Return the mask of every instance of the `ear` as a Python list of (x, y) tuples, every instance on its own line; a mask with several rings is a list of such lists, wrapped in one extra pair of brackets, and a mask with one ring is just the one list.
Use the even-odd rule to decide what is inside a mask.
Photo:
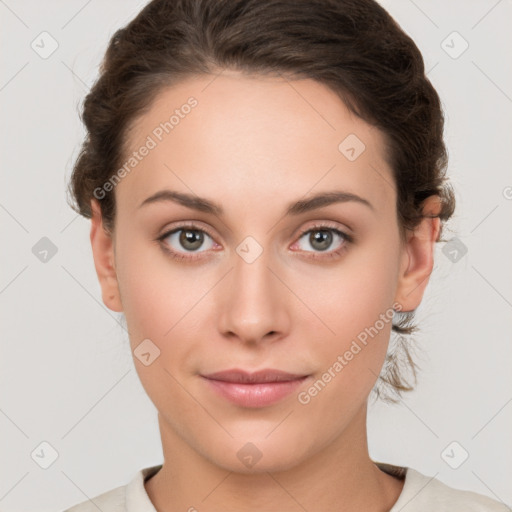
[(100, 207), (97, 199), (91, 199), (91, 206), (92, 213), (90, 237), (95, 267), (102, 291), (102, 299), (105, 305), (111, 310), (117, 312), (122, 312), (123, 310), (121, 302), (115, 265), (113, 237), (107, 231), (104, 226)]
[(434, 254), (435, 244), (439, 237), (440, 225), (440, 219), (434, 216), (439, 215), (441, 208), (441, 201), (438, 195), (433, 195), (424, 200), (423, 207), (423, 213), (424, 217), (421, 222), (413, 232), (409, 232), (402, 253), (401, 264), (395, 301), (402, 305), (401, 311), (413, 311), (420, 305), (434, 265)]

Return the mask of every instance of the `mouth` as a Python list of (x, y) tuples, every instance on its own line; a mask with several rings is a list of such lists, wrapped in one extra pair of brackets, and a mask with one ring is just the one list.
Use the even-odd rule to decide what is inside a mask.
[(275, 382), (287, 382), (296, 380), (309, 376), (304, 374), (295, 374), (275, 369), (265, 369), (254, 372), (248, 372), (244, 370), (236, 369), (227, 370), (204, 375), (203, 377), (213, 380), (235, 383), (240, 383), (255, 384)]
[(299, 387), (311, 375), (296, 374), (273, 369), (266, 369), (250, 373), (243, 370), (233, 369), (200, 376), (206, 381), (211, 390), (215, 391), (220, 396), (241, 407), (253, 408), (269, 406), (280, 401)]

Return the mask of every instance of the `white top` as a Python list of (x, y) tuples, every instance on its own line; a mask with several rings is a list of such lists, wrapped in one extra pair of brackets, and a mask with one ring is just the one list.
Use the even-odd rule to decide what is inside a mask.
[[(489, 497), (470, 491), (456, 489), (448, 486), (437, 479), (425, 475), (409, 467), (402, 467), (384, 463), (374, 462), (380, 469), (398, 478), (405, 480), (401, 494), (389, 512), (465, 512), (510, 512), (511, 508)], [(156, 473), (163, 465), (156, 465), (139, 470), (131, 481), (126, 485), (117, 487), (99, 495), (92, 499), (80, 503), (68, 509), (63, 512), (117, 512), (157, 512), (145, 489), (144, 482)]]

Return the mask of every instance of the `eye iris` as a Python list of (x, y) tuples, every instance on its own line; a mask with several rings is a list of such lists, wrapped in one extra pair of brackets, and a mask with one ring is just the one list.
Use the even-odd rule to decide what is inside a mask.
[[(332, 242), (332, 233), (328, 231), (324, 230), (319, 230), (311, 232), (310, 237), (310, 244), (318, 250), (323, 251), (328, 249)], [(318, 241), (320, 246), (315, 245)]]
[[(192, 230), (181, 230), (181, 233), (179, 239), (180, 244), (185, 248), (192, 251), (196, 250), (201, 247), (204, 240), (204, 234), (198, 231)], [(188, 245), (188, 243), (192, 243), (192, 247)]]

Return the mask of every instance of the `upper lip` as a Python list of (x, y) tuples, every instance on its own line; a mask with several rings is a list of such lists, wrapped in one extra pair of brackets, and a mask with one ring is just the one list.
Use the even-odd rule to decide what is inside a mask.
[(208, 374), (202, 376), (212, 380), (218, 380), (227, 382), (244, 383), (259, 383), (280, 382), (296, 380), (308, 376), (303, 374), (294, 374), (275, 369), (264, 369), (254, 372), (249, 372), (239, 369), (232, 369)]

